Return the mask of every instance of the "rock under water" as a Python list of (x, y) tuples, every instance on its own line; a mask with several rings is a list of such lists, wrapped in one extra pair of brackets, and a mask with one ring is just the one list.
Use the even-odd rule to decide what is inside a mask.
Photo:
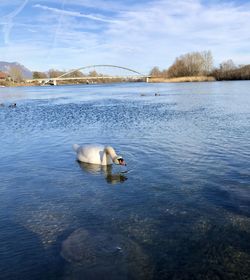
[(130, 239), (127, 238), (120, 235), (113, 235), (107, 232), (93, 233), (82, 228), (79, 228), (72, 233), (67, 239), (63, 241), (62, 246), (61, 254), (64, 259), (70, 263), (70, 265), (66, 272), (66, 279), (74, 278), (72, 279), (78, 279), (81, 274), (82, 279), (152, 279), (152, 268), (150, 264), (148, 256), (143, 251), (139, 245)]

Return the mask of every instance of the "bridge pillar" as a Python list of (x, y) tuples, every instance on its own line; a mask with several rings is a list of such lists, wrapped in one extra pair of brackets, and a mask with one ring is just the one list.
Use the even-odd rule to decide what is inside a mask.
[(149, 81), (149, 77), (146, 77), (146, 83), (150, 82)]
[(54, 87), (55, 86), (57, 85), (57, 81), (55, 80), (53, 80)]

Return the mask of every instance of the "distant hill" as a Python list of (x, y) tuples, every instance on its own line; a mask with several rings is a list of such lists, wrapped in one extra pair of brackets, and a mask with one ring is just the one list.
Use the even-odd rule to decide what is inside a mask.
[(24, 78), (32, 78), (32, 73), (29, 69), (17, 62), (10, 62), (0, 61), (0, 71), (7, 73), (9, 73), (10, 69), (14, 67), (20, 69), (21, 72)]

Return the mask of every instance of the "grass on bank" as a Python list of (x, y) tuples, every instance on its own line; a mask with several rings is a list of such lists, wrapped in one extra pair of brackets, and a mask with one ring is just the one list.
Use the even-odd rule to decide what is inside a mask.
[(149, 82), (156, 83), (168, 83), (189, 82), (208, 82), (217, 80), (213, 77), (209, 76), (188, 76), (184, 77), (170, 78), (165, 78), (153, 77), (149, 79)]
[[(192, 77), (186, 76), (188, 77), (169, 78), (151, 77), (148, 82), (151, 83), (171, 83), (190, 82), (208, 82), (215, 81), (217, 80), (213, 77), (209, 76), (190, 76)], [(37, 82), (28, 83), (26, 82), (21, 82), (17, 83), (17, 82), (4, 81), (0, 81), (0, 86), (10, 87), (23, 86), (38, 86), (42, 85)], [(70, 80), (72, 81), (58, 81), (58, 85), (77, 84), (86, 84), (86, 81)], [(111, 81), (104, 81), (94, 82), (97, 83), (108, 83)], [(112, 80), (112, 83), (117, 82), (122, 82), (122, 81), (118, 79), (119, 80)]]

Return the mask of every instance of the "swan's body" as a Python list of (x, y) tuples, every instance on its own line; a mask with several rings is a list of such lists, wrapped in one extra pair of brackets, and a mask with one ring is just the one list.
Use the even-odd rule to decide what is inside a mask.
[(126, 165), (125, 162), (122, 157), (117, 155), (115, 151), (111, 146), (93, 145), (80, 146), (76, 144), (73, 144), (73, 148), (76, 152), (78, 161), (87, 163), (103, 165), (110, 165), (113, 163), (121, 165)]

